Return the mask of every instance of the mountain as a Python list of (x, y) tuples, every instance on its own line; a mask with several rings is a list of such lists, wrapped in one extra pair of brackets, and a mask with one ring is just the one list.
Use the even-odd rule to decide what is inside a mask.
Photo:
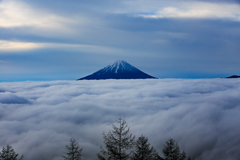
[(230, 76), (225, 78), (240, 78), (240, 76), (234, 75)]
[(115, 62), (96, 72), (92, 74), (82, 78), (78, 79), (79, 80), (95, 80), (112, 79), (154, 79), (156, 78), (145, 73), (133, 66), (126, 62), (126, 61), (121, 60), (119, 61), (115, 61)]

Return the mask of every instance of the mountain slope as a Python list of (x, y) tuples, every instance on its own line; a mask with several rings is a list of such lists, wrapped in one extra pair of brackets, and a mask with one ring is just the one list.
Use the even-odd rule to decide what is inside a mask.
[(236, 75), (233, 75), (231, 76), (225, 78), (240, 78), (240, 76)]
[(141, 79), (156, 78), (143, 72), (135, 67), (131, 65), (125, 61), (121, 60), (122, 61), (117, 61), (94, 73), (85, 77), (78, 79), (79, 80), (93, 80), (110, 79)]

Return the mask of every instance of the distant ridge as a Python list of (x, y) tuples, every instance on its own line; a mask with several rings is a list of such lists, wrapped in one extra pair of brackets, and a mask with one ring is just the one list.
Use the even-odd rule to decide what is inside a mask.
[(240, 76), (236, 75), (233, 75), (231, 76), (225, 78), (240, 78)]
[(156, 79), (156, 78), (145, 73), (135, 67), (123, 60), (118, 60), (120, 61), (116, 61), (111, 64), (110, 64), (102, 69), (101, 69), (94, 73), (85, 77), (78, 79), (79, 80), (95, 80), (114, 79)]

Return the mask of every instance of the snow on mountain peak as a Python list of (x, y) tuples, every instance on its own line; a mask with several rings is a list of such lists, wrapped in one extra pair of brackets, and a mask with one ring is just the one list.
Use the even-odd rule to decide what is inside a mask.
[(110, 72), (109, 71), (116, 73), (121, 72), (133, 71), (135, 71), (139, 70), (125, 61), (123, 60), (118, 60), (116, 61), (102, 69), (103, 70)]

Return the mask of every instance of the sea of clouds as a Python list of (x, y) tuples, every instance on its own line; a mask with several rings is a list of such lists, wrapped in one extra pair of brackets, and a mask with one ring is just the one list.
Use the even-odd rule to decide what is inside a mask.
[(235, 160), (240, 158), (240, 79), (158, 79), (152, 80), (134, 80), (68, 81), (32, 82), (8, 82), (0, 83), (0, 147), (2, 148), (8, 144), (12, 146), (17, 153), (24, 154), (26, 160), (60, 160), (66, 146), (69, 142), (70, 137), (76, 139), (83, 148), (82, 154), (86, 160), (92, 160), (96, 159), (96, 154), (103, 143), (103, 132), (107, 133), (112, 128), (112, 124), (116, 124), (116, 121), (119, 116), (124, 117), (130, 127), (132, 133), (137, 137), (143, 134), (149, 138), (149, 141), (162, 156), (162, 151), (163, 145), (167, 139), (172, 138), (176, 140), (182, 150), (184, 149), (187, 154), (197, 160)]

